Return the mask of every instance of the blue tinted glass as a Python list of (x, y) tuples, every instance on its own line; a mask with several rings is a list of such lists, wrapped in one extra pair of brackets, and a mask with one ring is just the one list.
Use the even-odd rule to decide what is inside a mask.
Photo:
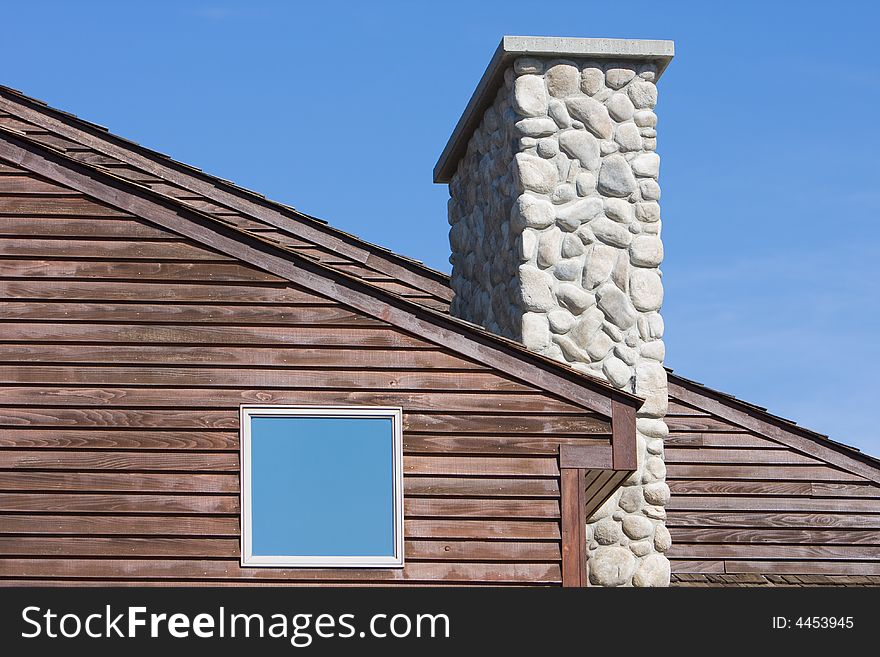
[(251, 421), (252, 503), (252, 548), (254, 556), (394, 556), (393, 424), (391, 418), (276, 417), (253, 417)]

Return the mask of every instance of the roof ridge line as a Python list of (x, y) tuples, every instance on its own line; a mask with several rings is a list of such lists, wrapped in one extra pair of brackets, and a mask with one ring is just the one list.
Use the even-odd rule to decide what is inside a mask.
[[(372, 252), (397, 262), (399, 266), (410, 270), (413, 275), (441, 285), (448, 291), (448, 275), (420, 262), (333, 226), (327, 222), (278, 201), (274, 201), (255, 191), (236, 184), (226, 179), (214, 175), (114, 133), (104, 127), (52, 106), (10, 87), (0, 85), (0, 94), (15, 96), (15, 100), (6, 99), (11, 103), (19, 102), (31, 106), (31, 110), (41, 115), (54, 114), (61, 118), (54, 119), (62, 123), (73, 122), (79, 125), (68, 127), (89, 131), (101, 142), (120, 142), (125, 145), (116, 144), (117, 148), (132, 151), (137, 150), (140, 156), (151, 160), (158, 166), (168, 166), (184, 170), (182, 174), (197, 177), (216, 188), (220, 186), (227, 189), (228, 194), (238, 197), (244, 202), (250, 202), (281, 215), (294, 226), (275, 226), (296, 235), (292, 228), (304, 223), (330, 238), (353, 242), (351, 246)], [(221, 203), (227, 202), (215, 198), (203, 191), (197, 192)], [(139, 166), (128, 160), (124, 160), (128, 165)], [(248, 210), (235, 208), (247, 214)], [(104, 153), (112, 157), (118, 157), (111, 153)], [(153, 171), (147, 171), (155, 175), (161, 175)], [(169, 180), (177, 185), (181, 182)], [(94, 144), (88, 145), (99, 150)], [(287, 216), (292, 213), (297, 216)]]
[[(529, 350), (519, 342), (493, 333), (480, 326), (402, 297), (379, 286), (300, 254), (276, 241), (248, 231), (220, 218), (191, 207), (177, 200), (92, 165), (75, 159), (58, 149), (36, 141), (4, 126), (0, 126), (0, 135), (8, 136), (7, 143), (22, 142), (33, 151), (42, 151), (59, 159), (71, 170), (79, 169), (109, 179), (118, 186), (127, 187), (153, 198), (155, 202), (188, 215), (192, 215), (209, 224), (208, 230), (222, 236), (212, 225), (224, 229), (282, 254), (277, 257), (306, 271), (308, 268), (318, 270), (324, 279), (344, 281), (350, 289), (366, 288), (371, 296), (384, 297), (387, 302), (414, 316), (427, 315), (435, 326), (442, 329), (444, 324), (450, 324), (466, 331), (462, 336), (473, 341), (494, 343), (501, 349), (515, 352), (516, 356), (539, 363), (552, 375), (574, 380), (574, 384), (593, 390), (599, 389), (620, 399), (640, 404), (643, 400), (635, 395), (615, 388), (608, 382), (578, 371), (564, 363)], [(11, 160), (43, 177), (52, 177), (41, 171), (35, 171), (20, 161)], [(455, 347), (432, 340), (439, 345), (457, 351)], [(571, 400), (586, 408), (590, 407), (582, 401)], [(389, 322), (388, 317), (376, 314), (379, 319)], [(543, 388), (542, 384), (531, 381), (532, 385)], [(561, 395), (565, 393), (547, 390), (552, 394)], [(250, 262), (255, 267), (266, 269), (259, 264)], [(185, 235), (190, 239), (201, 241), (196, 237)], [(468, 358), (474, 359), (473, 355), (461, 354)], [(111, 201), (99, 199), (103, 202), (114, 205)], [(290, 281), (296, 285), (304, 285), (300, 282)], [(414, 329), (402, 328), (410, 333)], [(371, 310), (361, 310), (372, 315)], [(147, 221), (160, 222), (143, 217)], [(218, 250), (216, 246), (207, 245)]]

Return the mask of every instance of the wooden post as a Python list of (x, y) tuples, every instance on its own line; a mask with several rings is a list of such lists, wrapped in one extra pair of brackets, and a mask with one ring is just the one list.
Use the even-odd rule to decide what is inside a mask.
[(584, 497), (585, 469), (574, 467), (566, 467), (561, 463), (561, 480), (560, 484), (561, 494), (562, 582), (564, 587), (577, 587), (586, 585), (585, 503)]

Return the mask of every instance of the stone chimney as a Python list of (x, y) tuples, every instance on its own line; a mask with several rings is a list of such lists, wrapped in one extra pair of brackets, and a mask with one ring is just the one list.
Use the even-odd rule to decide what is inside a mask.
[(659, 157), (656, 152), (657, 81), (673, 55), (673, 42), (504, 36), (433, 172), (435, 182), (448, 183), (453, 299), (451, 313), (521, 342), (529, 348), (646, 399), (638, 414), (639, 471), (587, 522), (589, 582), (594, 585), (665, 586), (669, 581), (669, 563), (663, 553), (671, 546), (663, 509), (669, 497), (663, 453), (667, 399), (663, 336), (660, 219)]

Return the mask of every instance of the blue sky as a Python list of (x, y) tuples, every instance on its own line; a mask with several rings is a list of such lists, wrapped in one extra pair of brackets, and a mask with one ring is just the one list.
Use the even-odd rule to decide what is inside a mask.
[(290, 417), (257, 417), (251, 419), (252, 505), (252, 542), (254, 556), (395, 556), (394, 525), (393, 424), (390, 418)]
[(432, 167), (502, 34), (515, 34), (674, 39), (677, 55), (660, 82), (658, 141), (662, 171), (668, 364), (681, 374), (736, 395), (879, 456), (880, 432), (874, 409), (880, 389), (880, 310), (876, 256), (880, 251), (880, 137), (874, 116), (880, 100), (880, 66), (874, 52), (880, 9), (868, 2), (682, 2), (496, 1), (492, 2), (254, 2), (8, 3), (3, 12), (5, 53), (1, 82), (104, 125), (125, 136), (320, 217), (346, 230), (447, 271), (446, 189), (431, 182)]

